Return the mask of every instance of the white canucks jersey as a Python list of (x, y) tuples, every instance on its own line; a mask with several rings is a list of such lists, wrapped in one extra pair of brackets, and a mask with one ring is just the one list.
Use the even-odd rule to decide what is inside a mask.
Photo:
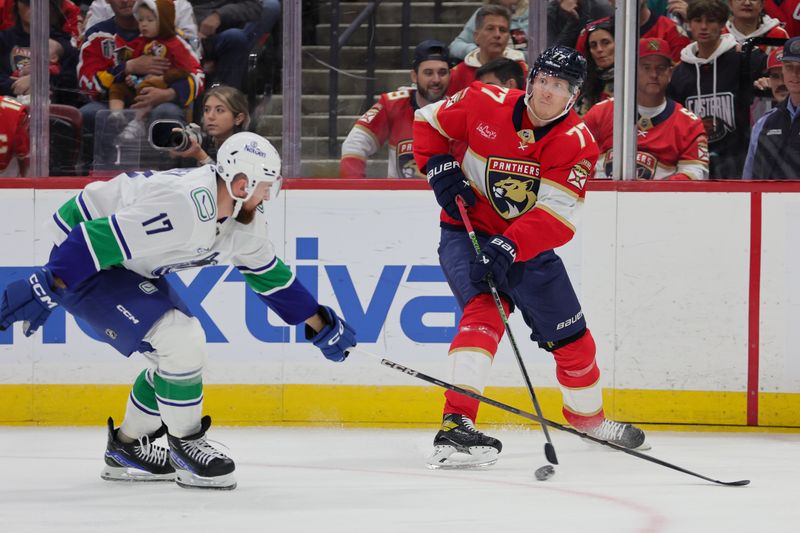
[(79, 194), (64, 204), (51, 218), (55, 246), (49, 266), (69, 286), (75, 286), (101, 269), (121, 266), (148, 278), (156, 278), (178, 270), (222, 263), (235, 265), (243, 274), (249, 286), (265, 297), (293, 284), (294, 275), (275, 254), (268, 236), (266, 217), (262, 209), (258, 208), (254, 222), (244, 225), (230, 218), (218, 223), (217, 184), (213, 167), (208, 165), (194, 169), (176, 169), (157, 173), (137, 172), (122, 174), (108, 181), (92, 182)]

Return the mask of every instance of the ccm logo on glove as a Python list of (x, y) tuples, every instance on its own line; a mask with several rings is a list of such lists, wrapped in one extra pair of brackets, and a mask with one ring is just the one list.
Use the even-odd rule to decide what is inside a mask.
[(52, 300), (50, 295), (47, 290), (43, 287), (35, 272), (29, 277), (29, 282), (31, 286), (34, 293), (43, 305), (45, 305), (48, 309), (52, 309), (58, 306), (58, 304)]

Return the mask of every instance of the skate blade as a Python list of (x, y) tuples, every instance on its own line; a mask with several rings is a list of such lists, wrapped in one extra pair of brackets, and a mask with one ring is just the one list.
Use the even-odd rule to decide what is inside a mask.
[(124, 467), (114, 467), (106, 465), (101, 474), (101, 478), (108, 481), (135, 482), (174, 482), (176, 478), (176, 473), (160, 474), (155, 474), (134, 468)]
[(237, 484), (233, 473), (214, 477), (204, 477), (196, 475), (184, 470), (176, 470), (177, 475), (175, 479), (176, 484), (183, 488), (192, 489), (230, 490), (236, 489)]
[(442, 470), (475, 469), (488, 467), (496, 464), (498, 457), (498, 453), (496, 449), (489, 447), (483, 447), (475, 446), (469, 448), (469, 453), (462, 453), (457, 451), (455, 447), (447, 445), (438, 445), (434, 447), (434, 453), (427, 459), (426, 467), (433, 470), (444, 469)]

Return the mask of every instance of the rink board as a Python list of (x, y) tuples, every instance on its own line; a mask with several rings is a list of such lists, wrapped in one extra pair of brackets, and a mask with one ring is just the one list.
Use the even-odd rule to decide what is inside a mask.
[[(800, 426), (800, 360), (795, 356), (799, 330), (791, 320), (800, 301), (800, 253), (792, 241), (800, 226), (800, 188), (791, 186), (762, 188), (753, 184), (687, 184), (682, 186), (603, 184), (588, 193), (581, 229), (571, 243), (558, 251), (569, 270), (597, 344), (607, 412), (620, 419), (669, 424)], [(380, 189), (388, 183), (368, 181), (290, 187), (268, 206), (271, 234), (278, 252), (319, 299), (341, 311), (359, 333), (361, 347), (436, 377), (448, 377), (447, 347), (456, 326), (458, 313), (437, 263), (438, 209), (422, 182), (399, 190)], [(281, 423), (429, 424), (439, 418), (442, 392), (355, 354), (344, 364), (330, 363), (248, 293), (240, 274), (226, 266), (180, 273), (174, 280), (204, 326), (209, 342), (206, 407), (219, 423), (244, 424)], [(129, 384), (144, 364), (139, 355), (126, 359), (88, 335), (74, 319), (58, 311), (38, 335), (26, 340), (19, 327), (0, 334), (0, 423), (95, 424), (110, 414), (120, 417)], [(41, 223), (78, 190), (74, 180), (42, 180), (27, 188), (0, 188), (0, 287), (46, 259), (51, 243)], [(514, 316), (511, 323), (546, 415), (561, 421), (552, 357), (528, 340), (524, 321)], [(508, 345), (502, 341), (486, 393), (523, 408), (530, 404)], [(521, 419), (487, 408), (481, 416), (486, 422), (519, 423)]]

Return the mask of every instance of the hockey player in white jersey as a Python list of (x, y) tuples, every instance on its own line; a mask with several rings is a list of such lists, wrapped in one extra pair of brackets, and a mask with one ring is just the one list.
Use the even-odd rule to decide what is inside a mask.
[[(306, 336), (330, 360), (343, 361), (356, 343), (355, 332), (331, 308), (320, 305), (275, 253), (267, 233), (267, 223), (261, 203), (278, 193), (281, 180), (279, 154), (265, 138), (245, 131), (229, 137), (220, 148), (216, 165), (151, 173), (123, 173), (108, 182), (93, 182), (53, 214), (54, 246), (47, 264), (35, 270), (28, 278), (12, 282), (5, 288), (0, 305), (0, 330), (22, 320), (24, 335), (31, 336), (58, 305), (89, 323), (96, 333), (126, 357), (140, 351), (155, 365), (138, 375), (128, 399), (125, 418), (118, 429), (109, 417), (109, 435), (102, 478), (112, 480), (174, 480), (183, 487), (234, 489), (234, 462), (205, 439), (211, 417), (202, 417), (203, 371), (206, 360), (205, 336), (201, 325), (163, 277), (173, 271), (228, 262), (240, 270), (248, 284), (274, 312), (289, 324), (306, 323)], [(152, 441), (167, 432), (168, 447), (159, 446)]]

